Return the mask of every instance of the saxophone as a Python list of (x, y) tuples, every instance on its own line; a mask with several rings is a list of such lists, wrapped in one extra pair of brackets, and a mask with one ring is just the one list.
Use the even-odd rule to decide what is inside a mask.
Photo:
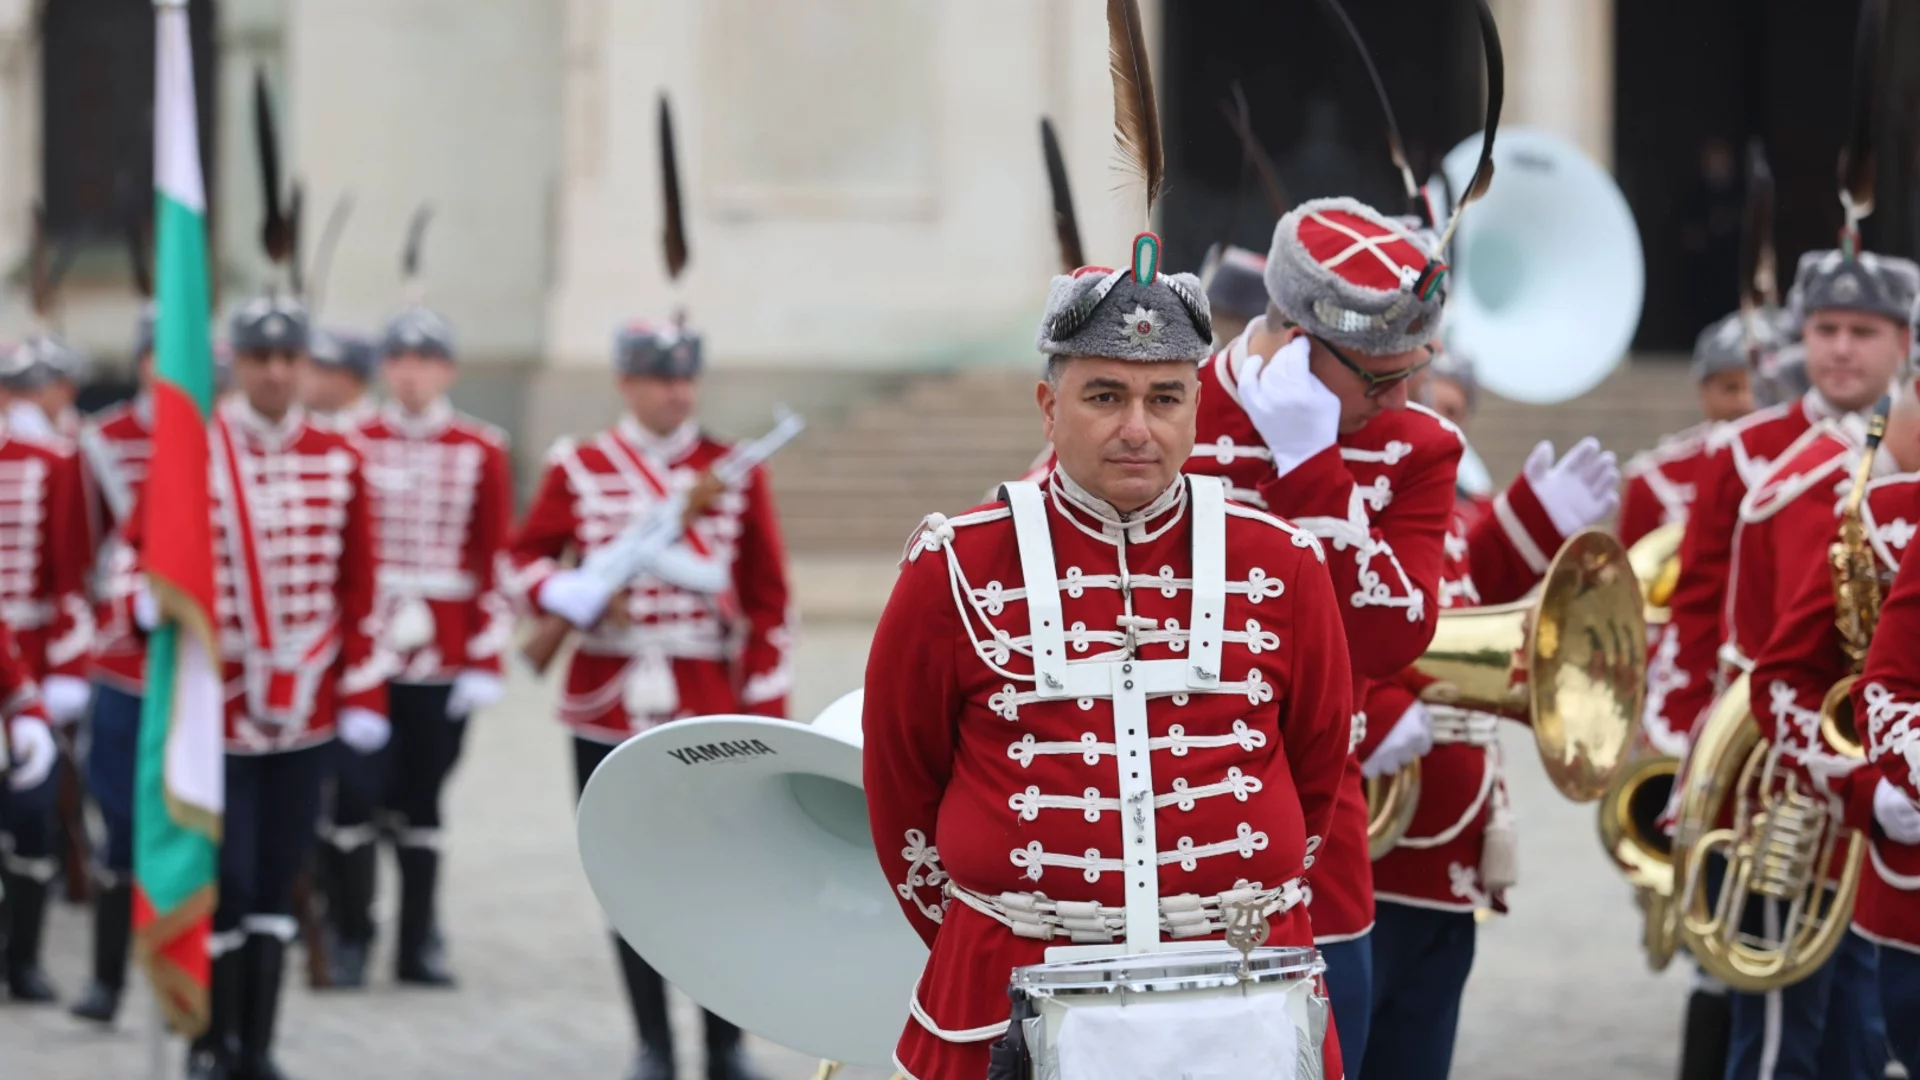
[[(1709, 716), (1693, 749), (1675, 839), (1675, 866), (1682, 868), (1677, 908), (1679, 939), (1707, 972), (1742, 992), (1762, 993), (1797, 982), (1819, 968), (1834, 951), (1849, 923), (1861, 876), (1864, 846), (1822, 795), (1804, 790), (1792, 774), (1777, 768), (1781, 750), (1760, 738), (1749, 708), (1747, 676), (1741, 676)], [(1890, 402), (1883, 398), (1870, 419), (1866, 445), (1841, 512), (1839, 536), (1827, 551), (1838, 626), (1852, 673), (1829, 690), (1821, 709), (1821, 738), (1830, 753), (1858, 758), (1864, 755), (1850, 707), (1850, 689), (1864, 663), (1881, 598), (1878, 570), (1863, 519), (1863, 506), (1875, 454), (1885, 431)], [(1764, 935), (1742, 931), (1742, 917), (1749, 902), (1778, 901), (1784, 914)], [(1708, 864), (1715, 855), (1726, 861), (1718, 898), (1708, 898)], [(1734, 807), (1731, 828), (1712, 828), (1729, 799)], [(1842, 850), (1835, 890), (1824, 887), (1828, 870)]]

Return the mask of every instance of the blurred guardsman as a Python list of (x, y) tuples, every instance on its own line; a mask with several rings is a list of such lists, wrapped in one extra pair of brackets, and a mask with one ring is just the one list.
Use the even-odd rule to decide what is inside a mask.
[(396, 672), (388, 688), (394, 741), (376, 756), (344, 758), (331, 821), (325, 832), (329, 915), (335, 940), (332, 985), (362, 986), (371, 938), (376, 856), (375, 825), (384, 825), (395, 843), (401, 881), (395, 973), (399, 982), (435, 986), (453, 985), (436, 929), (435, 902), (442, 834), (441, 791), (461, 748), (468, 716), (500, 699), (502, 655), (511, 631), (511, 614), (495, 586), (495, 567), (510, 528), (511, 480), (501, 431), (453, 409), (445, 394), (458, 375), (454, 335), (442, 316), (422, 306), (408, 306), (389, 323), (378, 348), (389, 399), (354, 434), (367, 462), (378, 560), (378, 605)]
[[(224, 594), (220, 627), (226, 688), (225, 812), (211, 950), (213, 959), (209, 1026), (190, 1046), (188, 1074), (194, 1080), (281, 1076), (271, 1054), (287, 944), (298, 929), (291, 913), (294, 879), (310, 857), (336, 737), (362, 754), (377, 752), (389, 739), (385, 688), (388, 666), (377, 646), (371, 511), (360, 455), (344, 435), (315, 426), (296, 400), (296, 378), (307, 344), (306, 312), (296, 301), (267, 295), (243, 305), (230, 322), (237, 397), (220, 405), (210, 425), (216, 575)], [(137, 510), (129, 538), (136, 551), (166, 538), (144, 536)]]
[(299, 375), (300, 399), (313, 421), (343, 432), (352, 432), (375, 417), (380, 409), (370, 390), (377, 360), (375, 344), (351, 332), (314, 330), (310, 336), (309, 350)]

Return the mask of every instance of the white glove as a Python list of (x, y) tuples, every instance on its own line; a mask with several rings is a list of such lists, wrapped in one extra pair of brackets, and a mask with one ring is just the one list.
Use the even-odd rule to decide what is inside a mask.
[(90, 700), (91, 688), (85, 680), (73, 676), (48, 675), (41, 684), (41, 700), (49, 716), (55, 723), (66, 725), (77, 721), (84, 713)]
[(449, 719), (463, 719), (476, 710), (491, 706), (499, 700), (503, 693), (503, 684), (499, 676), (485, 670), (462, 670), (455, 676), (448, 699), (446, 710)]
[(584, 629), (593, 626), (600, 618), (612, 596), (612, 592), (598, 581), (577, 569), (559, 570), (548, 577), (539, 589), (538, 601), (543, 610), (566, 619), (577, 627)]
[(1335, 443), (1339, 434), (1340, 401), (1310, 370), (1310, 340), (1304, 336), (1295, 338), (1267, 360), (1254, 362), (1254, 370), (1241, 373), (1237, 387), (1242, 405), (1274, 457), (1277, 474), (1283, 476)]
[(353, 750), (362, 754), (376, 753), (387, 745), (391, 734), (391, 726), (388, 718), (364, 707), (348, 707), (341, 710), (337, 722), (339, 737)]
[(1433, 745), (1433, 721), (1430, 713), (1424, 704), (1415, 701), (1403, 714), (1362, 765), (1363, 778), (1369, 779), (1392, 774), (1429, 752)]
[(8, 777), (10, 788), (19, 791), (30, 790), (45, 781), (53, 769), (58, 757), (57, 745), (48, 724), (36, 716), (21, 716), (12, 721), (12, 766)]
[(161, 620), (161, 612), (157, 601), (147, 586), (143, 583), (138, 586), (132, 598), (132, 616), (137, 626), (143, 631), (152, 632), (159, 627)]
[(1531, 452), (1524, 465), (1523, 474), (1557, 530), (1564, 538), (1607, 518), (1618, 509), (1621, 476), (1614, 452), (1602, 450), (1596, 438), (1588, 437), (1581, 440), (1555, 463), (1552, 441), (1541, 441)]
[(1873, 808), (1875, 817), (1888, 837), (1898, 843), (1906, 845), (1920, 844), (1920, 806), (1916, 806), (1904, 791), (1885, 777), (1880, 777), (1874, 793)]

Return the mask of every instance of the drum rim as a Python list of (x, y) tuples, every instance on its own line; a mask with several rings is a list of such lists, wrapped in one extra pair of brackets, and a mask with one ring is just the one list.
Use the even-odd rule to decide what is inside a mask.
[(1257, 948), (1247, 960), (1249, 979), (1240, 978), (1241, 956), (1227, 947), (1124, 955), (1020, 967), (1013, 971), (1013, 985), (1031, 998), (1091, 997), (1130, 993), (1159, 993), (1230, 988), (1244, 983), (1275, 984), (1315, 979), (1326, 969), (1317, 948), (1288, 946)]

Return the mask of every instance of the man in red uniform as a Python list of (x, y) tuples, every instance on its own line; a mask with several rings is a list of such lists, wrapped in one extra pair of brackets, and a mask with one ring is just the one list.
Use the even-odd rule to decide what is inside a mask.
[[(1254, 902), (1271, 923), (1271, 945), (1309, 945), (1305, 875), (1325, 837), (1347, 756), (1350, 686), (1338, 604), (1314, 538), (1261, 512), (1227, 502), (1219, 480), (1183, 477), (1201, 394), (1195, 363), (1207, 355), (1213, 332), (1196, 277), (1157, 274), (1157, 237), (1141, 236), (1133, 268), (1090, 267), (1054, 279), (1038, 340), (1049, 366), (1036, 395), (1058, 462), (1043, 481), (1007, 484), (1000, 499), (955, 518), (932, 514), (916, 533), (870, 652), (866, 684), (864, 778), (876, 848), (907, 916), (932, 949), (895, 1060), (915, 1080), (972, 1080), (987, 1074), (989, 1046), (1006, 1031), (1011, 970), (1040, 962), (1066, 943), (1142, 952), (1162, 941), (1218, 937), (1229, 903)], [(1326, 1076), (1339, 1076), (1337, 1043), (1328, 1039)], [(1084, 920), (1060, 909), (1084, 903)]]
[(132, 610), (140, 585), (133, 552), (121, 539), (145, 481), (151, 450), (152, 404), (146, 390), (152, 371), (153, 312), (142, 315), (135, 347), (135, 367), (141, 390), (135, 398), (93, 415), (77, 440), (90, 484), (98, 545), (94, 559), (96, 633), (92, 655), (92, 697), (87, 757), (88, 789), (106, 827), (105, 847), (96, 851), (92, 979), (71, 1012), (82, 1019), (109, 1024), (116, 1016), (124, 986), (131, 929), (134, 782), (146, 649)]
[(1694, 348), (1691, 373), (1697, 386), (1703, 422), (1661, 439), (1655, 449), (1635, 455), (1627, 464), (1618, 531), (1622, 543), (1629, 546), (1662, 525), (1686, 522), (1695, 497), (1697, 477), (1707, 456), (1708, 441), (1718, 425), (1741, 418), (1755, 409), (1746, 325), (1738, 311), (1725, 317), (1701, 331)]
[[(54, 807), (56, 788), (54, 769), (59, 757), (56, 741), (38, 699), (37, 688), (4, 622), (0, 622), (0, 753), (10, 764), (0, 779), (0, 865), (6, 866), (6, 892), (0, 899), (0, 931), (9, 935), (0, 946), (6, 957), (7, 993), (13, 1000), (28, 1004), (52, 1000), (53, 995), (38, 967), (39, 938), (44, 910), (44, 881), (50, 878), (55, 864)], [(23, 911), (17, 905), (37, 899), (41, 906)], [(34, 882), (42, 884), (37, 896), (30, 891)]]
[[(80, 466), (68, 442), (23, 433), (9, 420), (0, 424), (0, 570), (0, 618), (12, 633), (29, 677), (36, 681), (46, 717), (70, 733), (86, 710), (89, 692), (85, 679), (94, 618), (85, 594), (88, 528)], [(50, 803), (41, 823), (39, 801), (23, 797), (12, 829), (16, 843), (11, 852), (0, 851), (0, 884), (7, 896), (6, 982), (10, 999), (19, 1002), (47, 1002), (57, 997), (39, 964), (48, 887), (60, 864), (50, 839), (42, 852), (39, 829), (55, 830)], [(5, 360), (10, 365), (32, 364), (40, 346), (29, 344), (11, 351)]]
[[(1912, 842), (1893, 842), (1882, 817), (1898, 832), (1905, 798), (1880, 772), (1830, 750), (1820, 733), (1820, 707), (1830, 688), (1850, 671), (1825, 554), (1838, 536), (1832, 494), (1836, 476), (1843, 491), (1849, 487), (1861, 449), (1851, 438), (1822, 434), (1782, 464), (1760, 493), (1762, 497), (1805, 484), (1805, 493), (1785, 503), (1774, 520), (1798, 525), (1797, 546), (1780, 548), (1776, 577), (1788, 584), (1752, 673), (1753, 711), (1763, 735), (1774, 742), (1804, 792), (1825, 797), (1847, 825), (1862, 830), (1869, 844), (1850, 930), (1832, 959), (1811, 977), (1766, 997), (1759, 1024), (1759, 1042), (1772, 1049), (1778, 1076), (1880, 1076), (1889, 1034), (1914, 1060), (1916, 1001), (1911, 995), (1885, 1000), (1881, 971), (1890, 953), (1920, 945), (1920, 856)], [(1882, 588), (1911, 548), (1920, 502), (1920, 406), (1908, 381), (1899, 395), (1875, 461), (1861, 516)], [(1751, 1060), (1735, 1060), (1734, 1072), (1751, 1076)], [(1890, 627), (1883, 618), (1874, 640)], [(1735, 1039), (1736, 1058), (1747, 1047)], [(1854, 715), (1870, 719), (1871, 707)]]
[[(1807, 252), (1802, 258), (1795, 278), (1796, 310), (1802, 318), (1807, 373), (1813, 387), (1800, 399), (1757, 411), (1714, 432), (1696, 480), (1696, 496), (1682, 545), (1680, 576), (1671, 600), (1672, 662), (1658, 664), (1662, 678), (1650, 678), (1645, 724), (1651, 744), (1671, 747), (1686, 738), (1726, 681), (1721, 668), (1721, 647), (1728, 639), (1727, 613), (1735, 531), (1743, 501), (1785, 451), (1817, 421), (1864, 413), (1883, 395), (1906, 356), (1907, 311), (1887, 306), (1891, 301), (1884, 293), (1858, 286), (1812, 294), (1809, 284), (1872, 281), (1909, 274), (1911, 262), (1864, 252), (1851, 258), (1839, 250)], [(1735, 657), (1735, 668), (1751, 663)]]
[[(295, 374), (307, 340), (306, 311), (293, 301), (267, 296), (243, 305), (230, 324), (238, 397), (220, 406), (210, 426), (216, 579), (220, 586), (220, 640), (226, 688), (225, 808), (218, 901), (210, 950), (214, 955), (209, 1028), (189, 1048), (189, 1074), (192, 1080), (280, 1076), (271, 1054), (286, 948), (297, 929), (291, 912), (293, 881), (311, 852), (333, 740), (338, 737), (362, 753), (376, 752), (388, 740), (385, 683), (389, 667), (374, 638), (374, 556), (368, 495), (360, 456), (344, 436), (315, 427), (295, 400)], [(143, 536), (137, 511), (128, 535), (135, 550), (166, 538)]]
[[(1892, 554), (1901, 568), (1882, 607), (1862, 678), (1854, 685), (1854, 707), (1874, 770), (1864, 770), (1853, 782), (1852, 805), (1870, 801), (1872, 822), (1868, 836), (1871, 873), (1863, 876), (1863, 893), (1856, 907), (1855, 930), (1878, 945), (1879, 991), (1893, 1053), (1913, 1073), (1920, 1065), (1920, 965), (1920, 654), (1913, 646), (1920, 638), (1920, 557), (1916, 557), (1915, 523), (1920, 521), (1920, 477), (1911, 474), (1880, 479), (1869, 497), (1875, 550), (1883, 559)], [(1868, 828), (1856, 809), (1852, 823)], [(1904, 506), (1894, 503), (1904, 493)]]
[[(1755, 713), (1765, 729), (1779, 721), (1771, 698), (1773, 677), (1754, 672), (1754, 659), (1778, 631), (1807, 574), (1823, 570), (1836, 500), (1848, 485), (1850, 461), (1858, 454), (1865, 427), (1858, 413), (1887, 393), (1910, 348), (1909, 312), (1920, 289), (1920, 270), (1910, 260), (1818, 250), (1802, 257), (1794, 290), (1805, 324), (1809, 374), (1815, 384), (1806, 401), (1835, 406), (1829, 416), (1789, 411), (1757, 424), (1743, 421), (1730, 426), (1724, 452), (1717, 446), (1707, 468), (1718, 482), (1701, 497), (1741, 492), (1726, 553), (1723, 609), (1717, 622), (1718, 664), (1698, 673), (1687, 668), (1692, 627), (1679, 624), (1678, 592), (1675, 609), (1679, 643), (1677, 674), (1709, 686), (1748, 671)], [(1769, 994), (1729, 993), (1728, 1077), (1732, 1080), (1768, 1075), (1876, 1077), (1884, 1045), (1878, 1010), (1868, 988), (1874, 979), (1873, 950), (1866, 940), (1850, 934), (1821, 976)], [(1743, 484), (1736, 463), (1755, 469), (1767, 436), (1777, 438), (1796, 415), (1804, 419), (1792, 441), (1766, 453), (1765, 473)], [(1689, 553), (1701, 550), (1694, 533), (1708, 524), (1704, 500), (1690, 521), (1682, 555), (1685, 587)], [(1666, 699), (1666, 719), (1677, 724), (1676, 698), (1692, 699), (1692, 683), (1674, 687)]]
[[(700, 338), (673, 324), (638, 323), (620, 330), (616, 343), (616, 386), (628, 409), (612, 429), (585, 441), (564, 439), (552, 447), (538, 493), (507, 550), (514, 572), (508, 587), (530, 610), (558, 615), (584, 631), (570, 661), (559, 707), (560, 720), (573, 732), (577, 783), (582, 787), (598, 765), (621, 741), (677, 717), (733, 713), (784, 716), (792, 678), (792, 637), (783, 545), (766, 474), (756, 468), (741, 488), (723, 492), (688, 525), (680, 550), (721, 567), (721, 588), (710, 592), (678, 584), (663, 572), (645, 572), (616, 592), (583, 570), (562, 568), (558, 561), (569, 549), (584, 556), (618, 539), (624, 529), (669, 507), (672, 496), (690, 490), (729, 451), (729, 445), (703, 431), (694, 419), (702, 357)], [(635, 1078), (655, 1080), (675, 1074), (664, 981), (616, 934), (616, 949), (643, 1047)], [(705, 1017), (709, 1075), (722, 1080), (751, 1077), (737, 1027), (710, 1013)]]
[(442, 787), (460, 752), (468, 715), (501, 697), (502, 653), (511, 632), (511, 612), (495, 587), (495, 566), (510, 527), (511, 481), (502, 432), (454, 410), (445, 397), (457, 374), (453, 334), (439, 314), (413, 305), (391, 320), (380, 343), (383, 376), (392, 400), (362, 421), (354, 435), (367, 463), (378, 559), (378, 605), (396, 672), (388, 687), (394, 741), (375, 756), (343, 760), (331, 820), (323, 831), (329, 918), (334, 938), (332, 986), (361, 987), (374, 928), (371, 914), (376, 868), (376, 812), (385, 811), (401, 879), (395, 964), (397, 981), (418, 985), (451, 986), (434, 915), (440, 860)]
[[(1427, 365), (1444, 294), (1414, 292), (1433, 239), (1350, 199), (1310, 201), (1280, 221), (1267, 263), (1269, 311), (1201, 368), (1202, 396), (1190, 472), (1224, 475), (1233, 497), (1279, 514), (1319, 537), (1325, 543), (1352, 661), (1358, 703), (1364, 703), (1367, 681), (1394, 677), (1422, 654), (1432, 638), (1463, 441), (1456, 427), (1408, 399), (1408, 380)], [(1354, 751), (1330, 835), (1311, 875), (1313, 932), (1329, 963), (1328, 984), (1346, 1060), (1362, 1061), (1373, 997), (1371, 945), (1374, 903), (1361, 763), (1385, 743), (1417, 755), (1431, 740), (1418, 718), (1355, 714)], [(1527, 481), (1500, 496), (1478, 529), (1501, 532), (1508, 544), (1481, 546), (1488, 555), (1503, 550), (1538, 573), (1552, 553), (1532, 537), (1550, 532), (1549, 512), (1582, 519), (1612, 493), (1591, 486), (1606, 475), (1597, 444), (1576, 449), (1557, 462), (1543, 443), (1545, 459), (1530, 467)]]

